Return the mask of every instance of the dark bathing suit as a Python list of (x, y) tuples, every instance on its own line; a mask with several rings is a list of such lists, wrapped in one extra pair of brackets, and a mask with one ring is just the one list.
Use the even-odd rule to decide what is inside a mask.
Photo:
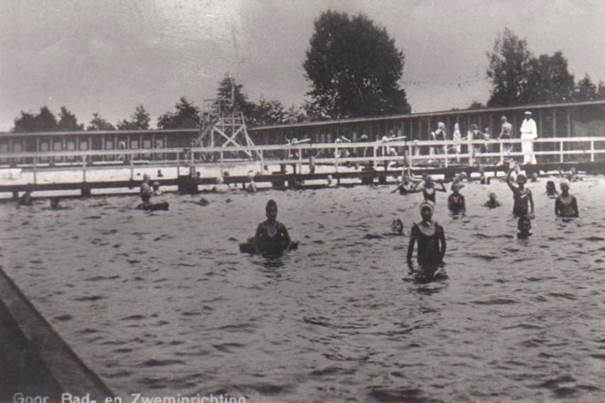
[(564, 201), (561, 195), (555, 200), (555, 213), (561, 217), (577, 217), (579, 216), (578, 212), (577, 201), (574, 196), (570, 195), (568, 200)]
[(267, 232), (267, 226), (269, 224), (265, 221), (258, 226), (255, 238), (258, 249), (263, 253), (280, 253), (289, 246), (290, 241), (287, 230), (283, 224), (279, 222), (275, 222), (276, 233), (272, 236)]
[(443, 227), (435, 222), (434, 224), (435, 230), (433, 234), (429, 236), (423, 233), (415, 222), (411, 230), (411, 236), (415, 238), (418, 244), (417, 255), (417, 261), (420, 267), (436, 267), (442, 262), (439, 239), (444, 237)]
[(459, 194), (454, 194), (452, 193), (448, 198), (448, 208), (453, 212), (459, 212), (465, 210), (465, 199), (463, 195)]
[(520, 217), (529, 214), (529, 196), (531, 195), (531, 191), (525, 187), (523, 190), (518, 189), (513, 192), (514, 205), (513, 208), (513, 215), (516, 217)]
[(436, 196), (436, 191), (434, 187), (428, 188), (424, 187), (426, 188), (423, 188), (423, 196), (426, 201), (430, 201), (434, 203), (432, 204), (435, 204)]

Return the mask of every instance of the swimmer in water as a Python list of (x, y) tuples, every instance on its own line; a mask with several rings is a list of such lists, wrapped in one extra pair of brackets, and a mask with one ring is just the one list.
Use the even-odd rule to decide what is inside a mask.
[(565, 181), (560, 183), (561, 194), (557, 198), (555, 202), (555, 213), (558, 217), (569, 218), (578, 217), (579, 214), (576, 197), (569, 193), (569, 183)]
[(554, 181), (550, 180), (546, 182), (546, 193), (549, 197), (553, 198), (558, 196), (558, 192), (556, 189), (556, 187)]
[(62, 207), (60, 204), (60, 198), (58, 197), (54, 197), (50, 199), (50, 209), (61, 209)]
[(395, 189), (390, 192), (394, 193), (398, 191), (400, 195), (406, 195), (410, 193), (413, 193), (415, 189), (416, 183), (412, 182), (407, 174), (402, 175), (402, 180), (399, 186)]
[(434, 205), (436, 202), (436, 191), (447, 192), (443, 182), (439, 182), (440, 188), (435, 188), (435, 183), (430, 176), (427, 175), (425, 179), (421, 188), (419, 189), (413, 189), (412, 193), (418, 192), (422, 192), (423, 194), (424, 201), (432, 202)]
[(530, 219), (534, 217), (534, 203), (531, 191), (527, 188), (525, 186), (527, 179), (525, 175), (521, 173), (517, 175), (517, 180), (516, 178), (517, 186), (514, 185), (511, 176), (514, 168), (510, 168), (506, 180), (509, 187), (513, 193), (514, 204), (513, 207), (513, 216), (518, 217), (528, 215)]
[(391, 225), (392, 232), (395, 234), (400, 235), (403, 233), (404, 226), (402, 221), (398, 218), (394, 220), (393, 221)]
[(526, 239), (530, 236), (532, 235), (531, 230), (531, 222), (530, 218), (526, 215), (524, 215), (518, 218), (518, 230), (517, 237), (520, 239)]
[(465, 212), (465, 199), (463, 195), (459, 193), (460, 188), (464, 186), (463, 184), (454, 182), (452, 185), (452, 193), (448, 198), (448, 208), (452, 213), (456, 214)]
[(484, 207), (491, 208), (496, 208), (502, 205), (500, 203), (497, 199), (496, 193), (492, 192), (489, 194), (489, 198), (488, 201), (485, 202)]
[(432, 220), (433, 210), (433, 205), (427, 202), (423, 202), (420, 206), (420, 211), (422, 219), (420, 222), (414, 224), (411, 230), (410, 239), (407, 251), (407, 262), (411, 272), (415, 271), (412, 258), (415, 244), (418, 243), (417, 262), (422, 271), (427, 270), (434, 273), (442, 263), (446, 250), (446, 242), (443, 228), (437, 223)]
[(575, 167), (571, 167), (570, 171), (567, 175), (567, 179), (569, 182), (573, 182), (577, 181), (582, 180), (582, 177), (579, 176)]
[(32, 200), (31, 191), (26, 191), (18, 200), (18, 206), (32, 206), (33, 202)]
[(290, 237), (286, 228), (283, 224), (276, 220), (278, 211), (277, 205), (274, 200), (269, 200), (266, 205), (266, 214), (267, 220), (259, 224), (256, 231), (255, 240), (255, 244), (258, 252), (262, 254), (264, 253), (271, 254), (280, 253), (288, 248), (291, 242)]

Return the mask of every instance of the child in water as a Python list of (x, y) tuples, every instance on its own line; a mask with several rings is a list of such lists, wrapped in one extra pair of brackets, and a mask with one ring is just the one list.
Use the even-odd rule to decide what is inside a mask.
[(556, 187), (554, 181), (550, 180), (546, 182), (546, 192), (547, 196), (552, 197), (550, 198), (556, 197), (558, 196), (558, 192), (556, 189)]
[(525, 175), (521, 173), (518, 174), (516, 179), (517, 185), (513, 184), (511, 176), (514, 168), (509, 169), (507, 177), (507, 183), (513, 194), (514, 203), (513, 208), (513, 216), (518, 217), (529, 215), (529, 219), (534, 217), (534, 203), (531, 191), (527, 188), (525, 186), (527, 179)]
[(402, 221), (398, 218), (394, 220), (393, 219), (391, 226), (392, 232), (397, 235), (401, 235), (403, 232), (404, 226)]
[(558, 217), (569, 218), (578, 217), (579, 214), (576, 197), (569, 193), (569, 183), (565, 181), (560, 183), (561, 194), (557, 198), (555, 202), (555, 213)]
[(520, 239), (526, 239), (530, 236), (532, 235), (530, 231), (531, 231), (531, 222), (530, 218), (526, 215), (524, 215), (518, 218), (518, 230), (517, 237)]
[(410, 240), (407, 251), (407, 261), (411, 271), (414, 271), (413, 262), (412, 258), (415, 244), (418, 243), (417, 262), (421, 270), (428, 270), (433, 272), (441, 265), (446, 249), (446, 242), (443, 228), (437, 223), (432, 220), (433, 210), (433, 205), (427, 202), (423, 202), (420, 207), (420, 212), (422, 219), (420, 222), (414, 224), (411, 230)]
[(291, 242), (290, 237), (286, 228), (283, 224), (276, 220), (278, 211), (277, 205), (274, 200), (269, 200), (266, 205), (266, 214), (267, 220), (259, 224), (256, 231), (255, 240), (255, 245), (258, 251), (262, 254), (273, 254), (280, 253), (288, 248)]
[(488, 201), (485, 202), (484, 207), (492, 208), (496, 208), (500, 206), (501, 205), (497, 199), (496, 193), (492, 192), (490, 194), (489, 192), (489, 197)]
[(459, 193), (460, 188), (464, 186), (460, 183), (456, 182), (452, 184), (452, 189), (453, 193), (448, 197), (448, 207), (451, 212), (455, 214), (460, 213), (465, 211), (465, 200), (464, 196)]
[(144, 206), (148, 205), (150, 204), (150, 200), (153, 193), (152, 188), (150, 182), (150, 177), (148, 174), (144, 174), (143, 179), (143, 181), (140, 187), (140, 196)]

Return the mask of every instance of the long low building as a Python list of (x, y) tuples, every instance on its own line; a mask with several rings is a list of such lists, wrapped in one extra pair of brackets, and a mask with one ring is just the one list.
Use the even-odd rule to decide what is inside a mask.
[[(605, 101), (594, 101), (537, 105), (502, 108), (489, 108), (445, 111), (362, 118), (319, 121), (248, 128), (249, 136), (256, 145), (283, 144), (294, 139), (307, 139), (313, 143), (330, 143), (343, 136), (354, 142), (367, 137), (368, 141), (379, 140), (384, 136), (404, 136), (409, 140), (427, 140), (439, 121), (445, 123), (450, 139), (456, 122), (463, 137), (474, 123), (482, 130), (488, 130), (494, 137), (500, 133), (500, 118), (505, 115), (513, 126), (513, 130), (517, 137), (525, 110), (531, 111), (537, 124), (539, 137), (580, 137), (605, 136)], [(190, 147), (200, 137), (201, 131), (197, 129), (173, 130), (95, 131), (45, 132), (16, 133), (10, 132), (0, 133), (0, 161), (6, 162), (10, 154), (28, 152), (48, 152), (102, 150), (183, 148)], [(161, 158), (161, 155), (149, 156), (141, 155), (136, 158)], [(61, 161), (70, 162), (70, 157), (62, 157)]]

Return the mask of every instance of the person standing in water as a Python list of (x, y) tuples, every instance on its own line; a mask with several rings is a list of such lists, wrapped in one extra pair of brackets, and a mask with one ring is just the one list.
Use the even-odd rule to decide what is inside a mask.
[(579, 217), (579, 212), (576, 198), (569, 193), (569, 186), (568, 182), (564, 181), (560, 183), (561, 194), (557, 198), (555, 202), (555, 212), (556, 216), (560, 217), (567, 218)]
[(487, 201), (484, 203), (484, 207), (491, 208), (496, 208), (500, 206), (501, 205), (497, 199), (497, 197), (496, 193), (492, 192), (490, 194), (489, 192), (489, 197)]
[(513, 215), (516, 217), (528, 216), (530, 218), (534, 218), (534, 203), (531, 191), (525, 187), (527, 180), (525, 175), (521, 173), (518, 174), (516, 179), (517, 185), (514, 185), (511, 176), (514, 168), (510, 167), (507, 177), (507, 183), (513, 194), (514, 203), (513, 208)]
[(463, 184), (457, 182), (452, 185), (452, 192), (448, 198), (448, 207), (451, 212), (455, 214), (464, 213), (465, 209), (465, 199), (463, 195), (459, 193), (460, 188), (464, 186)]
[(148, 205), (150, 204), (150, 200), (153, 193), (152, 187), (150, 181), (150, 177), (148, 174), (144, 174), (143, 177), (143, 181), (140, 187), (140, 196), (144, 206)]
[(427, 202), (423, 202), (420, 206), (420, 212), (422, 219), (420, 222), (414, 224), (412, 228), (407, 253), (407, 263), (411, 270), (414, 271), (413, 258), (414, 246), (418, 243), (417, 258), (417, 262), (421, 270), (428, 270), (433, 272), (442, 264), (446, 249), (446, 242), (443, 227), (432, 220), (433, 212), (433, 206)]
[(259, 224), (256, 231), (255, 240), (255, 244), (258, 251), (262, 254), (271, 254), (280, 253), (285, 250), (290, 246), (291, 240), (285, 225), (276, 220), (278, 211), (277, 205), (275, 201), (271, 199), (266, 203), (266, 214), (267, 220)]
[(418, 189), (416, 188), (411, 192), (422, 192), (423, 194), (424, 201), (428, 201), (434, 204), (436, 203), (436, 191), (447, 192), (443, 182), (439, 182), (441, 186), (440, 188), (436, 188), (434, 183), (431, 177), (427, 175), (423, 183), (422, 188)]

